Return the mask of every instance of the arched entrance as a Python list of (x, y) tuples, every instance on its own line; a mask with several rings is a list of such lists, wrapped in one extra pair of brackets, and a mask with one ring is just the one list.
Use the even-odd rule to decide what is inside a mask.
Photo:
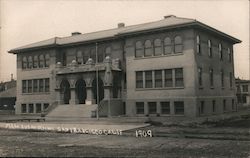
[(69, 104), (69, 101), (71, 97), (70, 94), (70, 85), (68, 81), (67, 80), (63, 80), (60, 85), (60, 91), (63, 97), (63, 103), (65, 104)]
[[(99, 98), (99, 103), (104, 97), (104, 86), (103, 82), (99, 77), (98, 79), (98, 90), (99, 96), (98, 94)], [(97, 86), (96, 82), (97, 84), (96, 77), (92, 82), (92, 90), (94, 98), (97, 104)]]
[(86, 84), (84, 80), (83, 79), (79, 79), (76, 83), (75, 87), (76, 89), (76, 94), (79, 101), (79, 104), (85, 104), (86, 96), (87, 92), (86, 91)]

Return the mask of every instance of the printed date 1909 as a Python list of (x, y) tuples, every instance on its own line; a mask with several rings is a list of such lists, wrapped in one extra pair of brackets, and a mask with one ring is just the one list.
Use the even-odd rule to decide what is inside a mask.
[(150, 130), (136, 130), (135, 133), (136, 131), (135, 136), (138, 137), (152, 137), (152, 131)]

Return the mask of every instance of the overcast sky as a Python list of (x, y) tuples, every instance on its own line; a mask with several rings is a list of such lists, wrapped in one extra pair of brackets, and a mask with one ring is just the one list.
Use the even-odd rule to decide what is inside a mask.
[(1, 24), (0, 35), (1, 39), (0, 44), (0, 81), (10, 80), (10, 74), (13, 73), (16, 79), (16, 56), (6, 52), (9, 50), (21, 46), (54, 37), (60, 37), (69, 36), (72, 32), (77, 31), (85, 33), (118, 27), (116, 23), (123, 22), (127, 25), (131, 25), (136, 24), (160, 20), (163, 16), (172, 14), (181, 17), (196, 19), (217, 29), (241, 40), (243, 42), (234, 46), (235, 57), (235, 76), (240, 78), (249, 79), (249, 0), (205, 0), (195, 1), (190, 0), (186, 1), (182, 0), (174, 1), (96, 1), (70, 0), (0, 0), (0, 20)]

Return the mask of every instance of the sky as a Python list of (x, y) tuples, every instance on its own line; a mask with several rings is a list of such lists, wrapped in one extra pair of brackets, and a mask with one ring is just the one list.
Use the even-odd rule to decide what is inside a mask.
[(14, 48), (28, 44), (48, 39), (54, 37), (61, 37), (70, 36), (72, 32), (77, 31), (83, 33), (93, 32), (107, 29), (116, 28), (118, 23), (123, 22), (127, 25), (131, 25), (160, 20), (166, 15), (177, 15), (175, 16), (195, 19), (241, 40), (243, 42), (234, 46), (235, 72), (235, 76), (244, 79), (249, 79), (249, 19), (249, 0), (178, 0), (174, 1), (148, 0), (132, 1), (120, 0), (98, 1), (74, 0), (0, 0), (0, 81), (9, 81), (12, 72), (16, 79), (16, 55), (10, 54), (7, 51)]

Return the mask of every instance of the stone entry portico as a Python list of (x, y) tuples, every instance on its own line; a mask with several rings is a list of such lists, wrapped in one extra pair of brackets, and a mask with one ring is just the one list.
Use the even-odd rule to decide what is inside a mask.
[[(112, 93), (113, 83), (113, 75), (117, 74), (121, 71), (119, 68), (119, 61), (112, 62), (112, 60), (108, 57), (106, 57), (103, 63), (94, 64), (92, 59), (90, 57), (86, 64), (78, 65), (74, 59), (71, 64), (71, 65), (64, 67), (59, 63), (57, 64), (56, 75), (56, 91), (58, 104), (69, 104), (73, 105), (78, 104), (96, 104), (96, 96), (97, 96), (96, 92), (97, 74), (98, 76), (99, 101), (105, 98), (106, 99), (113, 97)], [(80, 100), (79, 96), (80, 97), (86, 98), (85, 101)], [(67, 102), (67, 98), (70, 100)], [(98, 70), (98, 75), (97, 73)]]

